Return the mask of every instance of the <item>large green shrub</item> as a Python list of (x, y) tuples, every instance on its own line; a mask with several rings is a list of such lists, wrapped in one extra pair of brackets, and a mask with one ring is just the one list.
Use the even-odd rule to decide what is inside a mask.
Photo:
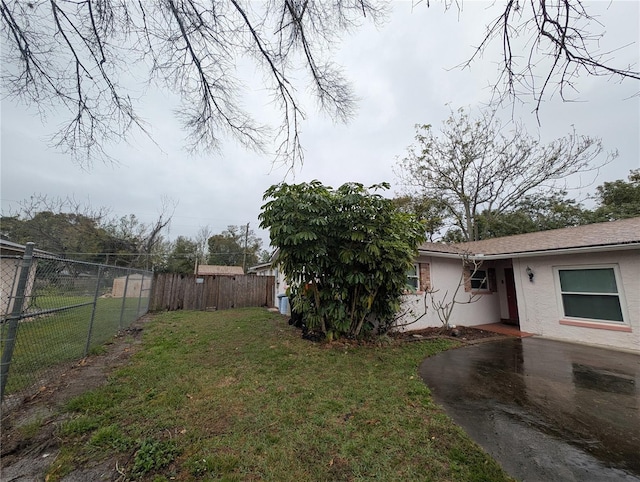
[(323, 333), (329, 338), (344, 336), (359, 337), (372, 332), (385, 332), (391, 327), (400, 305), (400, 298), (406, 288), (406, 274), (415, 260), (418, 245), (425, 240), (425, 227), (412, 215), (398, 211), (391, 200), (370, 191), (389, 188), (386, 183), (366, 188), (358, 183), (348, 183), (335, 190), (316, 181), (308, 183), (273, 185), (265, 193), (261, 216), (261, 227), (270, 230), (271, 243), (279, 249), (277, 262), (289, 281), (293, 309), (301, 315), (309, 328)]

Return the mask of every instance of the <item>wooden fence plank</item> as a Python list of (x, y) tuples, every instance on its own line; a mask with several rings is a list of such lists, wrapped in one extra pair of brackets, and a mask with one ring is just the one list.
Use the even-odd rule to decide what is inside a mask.
[(240, 275), (230, 276), (200, 276), (204, 281), (198, 284), (196, 275), (187, 275), (171, 273), (155, 273), (150, 298), (150, 311), (166, 310), (171, 311), (183, 309), (188, 310), (200, 310), (223, 309), (245, 307), (273, 306), (274, 302), (273, 297), (275, 282), (275, 277), (271, 276)]

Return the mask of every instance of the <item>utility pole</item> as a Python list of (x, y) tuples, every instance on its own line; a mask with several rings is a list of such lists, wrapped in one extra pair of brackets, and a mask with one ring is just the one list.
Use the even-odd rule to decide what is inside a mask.
[(248, 241), (249, 227), (250, 223), (247, 223), (245, 233), (245, 238), (243, 256), (243, 270), (246, 274), (246, 261), (247, 253)]

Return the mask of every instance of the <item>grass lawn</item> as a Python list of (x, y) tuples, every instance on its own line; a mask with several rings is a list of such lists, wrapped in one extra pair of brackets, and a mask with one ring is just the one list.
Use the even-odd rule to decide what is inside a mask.
[[(85, 305), (57, 312), (25, 319), (19, 322), (16, 341), (7, 382), (6, 393), (10, 394), (24, 389), (38, 383), (43, 374), (60, 367), (67, 368), (68, 362), (79, 360), (83, 357), (87, 342), (93, 306)], [(93, 323), (89, 350), (97, 349), (118, 332), (121, 313), (123, 320), (123, 327), (127, 327), (137, 318), (138, 298), (125, 298), (123, 307), (123, 298), (101, 298), (97, 300), (95, 316)], [(93, 301), (93, 297), (67, 296), (39, 296), (38, 310), (46, 310), (88, 303)], [(2, 339), (4, 340), (9, 325), (6, 323), (2, 325)], [(147, 302), (146, 298), (142, 300), (143, 306)]]
[(127, 365), (113, 374), (108, 385), (74, 399), (66, 406), (72, 417), (58, 429), (63, 448), (50, 468), (48, 480), (55, 480), (86, 462), (114, 457), (128, 478), (148, 480), (209, 480), (336, 481), (340, 480), (485, 481), (509, 480), (500, 467), (464, 434), (433, 402), (428, 389), (416, 374), (422, 358), (450, 348), (453, 342), (436, 340), (402, 344), (382, 343), (378, 346), (350, 346), (343, 344), (316, 344), (300, 339), (300, 332), (288, 326), (282, 317), (259, 308), (213, 312), (166, 312), (158, 315), (145, 326), (142, 348)]

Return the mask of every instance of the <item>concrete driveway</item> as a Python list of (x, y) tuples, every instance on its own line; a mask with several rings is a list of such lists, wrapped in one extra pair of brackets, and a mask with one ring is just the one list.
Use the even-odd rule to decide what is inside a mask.
[(523, 481), (618, 481), (623, 480), (640, 481), (640, 355), (536, 338), (522, 338), (490, 342), (448, 351), (424, 360), (420, 367), (420, 375), (431, 390), (435, 399), (445, 410), (470, 436), (499, 462), (509, 474)]

